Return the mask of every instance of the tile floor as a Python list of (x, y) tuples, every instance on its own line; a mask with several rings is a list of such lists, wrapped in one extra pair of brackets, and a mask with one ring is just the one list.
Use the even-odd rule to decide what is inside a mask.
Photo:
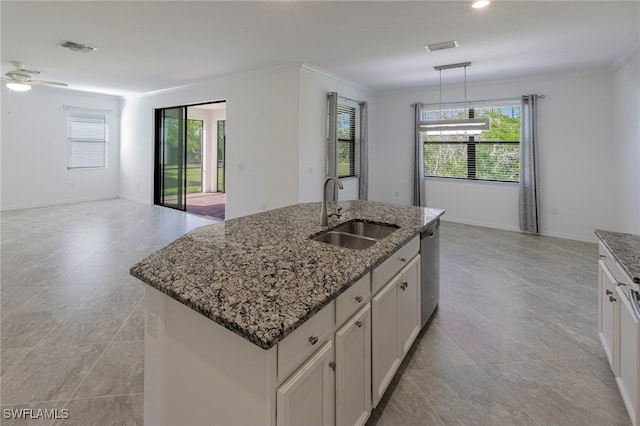
[[(169, 209), (120, 200), (111, 200), (6, 212), (1, 213), (0, 357), (1, 375), (0, 401), (3, 409), (0, 421), (4, 426), (16, 424), (104, 426), (141, 425), (143, 412), (143, 284), (128, 274), (129, 267), (191, 229), (214, 221)], [(51, 409), (68, 410), (69, 419), (54, 421), (36, 419), (29, 421), (14, 421), (4, 418), (4, 410), (14, 408)]]
[[(379, 407), (372, 413), (369, 425), (457, 424), (464, 425), (566, 424), (593, 425), (630, 424), (596, 333), (597, 245), (449, 223), (442, 225), (441, 248), (441, 274), (442, 286), (440, 306), (427, 330), (423, 330)], [(10, 421), (0, 417), (1, 424), (68, 425), (142, 425), (143, 357), (143, 285), (127, 273), (131, 265), (191, 229), (214, 221), (198, 216), (122, 200), (113, 200), (6, 212), (1, 214), (1, 338), (0, 342), (1, 408), (68, 409), (69, 419), (54, 421)]]

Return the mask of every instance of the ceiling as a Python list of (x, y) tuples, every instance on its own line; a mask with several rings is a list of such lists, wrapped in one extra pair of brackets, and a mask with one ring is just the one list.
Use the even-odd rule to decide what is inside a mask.
[[(280, 66), (291, 63), (305, 63), (341, 76), (373, 90), (389, 90), (438, 84), (438, 73), (433, 66), (469, 61), (468, 81), (473, 81), (590, 69), (609, 69), (620, 63), (640, 46), (640, 1), (494, 1), (487, 9), (473, 10), (469, 1), (273, 1), (266, 2), (168, 1), (69, 1), (4, 1), (0, 3), (2, 74), (12, 69), (10, 61), (21, 61), (29, 68), (41, 70), (39, 79), (68, 82), (72, 89), (123, 95), (151, 92), (209, 80), (239, 72)], [(56, 45), (65, 39), (98, 47), (95, 52), (87, 54), (72, 52)], [(457, 39), (460, 48), (428, 53), (423, 45)], [(461, 78), (460, 70), (442, 71), (443, 83)]]

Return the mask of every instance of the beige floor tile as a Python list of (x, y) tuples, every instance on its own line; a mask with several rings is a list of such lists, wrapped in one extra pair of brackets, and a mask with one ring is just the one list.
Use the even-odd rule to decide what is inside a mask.
[(61, 426), (143, 426), (143, 394), (136, 394), (134, 395), (126, 395), (106, 397), (79, 399), (75, 399), (68, 402), (65, 406), (69, 415), (68, 419), (54, 421), (52, 425)]
[(75, 393), (74, 398), (128, 394), (129, 393), (142, 393), (144, 389), (143, 371), (144, 365), (144, 341), (127, 341), (125, 342), (114, 342), (109, 345), (84, 381)]
[(92, 345), (82, 346), (66, 345), (55, 345), (39, 346), (31, 350), (25, 357), (18, 361), (2, 376), (1, 389), (1, 403), (5, 405), (20, 404), (31, 402), (50, 401), (68, 399), (88, 373), (104, 349), (104, 345)]
[(535, 421), (521, 409), (521, 405), (514, 400), (491, 380), (479, 366), (467, 366), (463, 367), (445, 368), (437, 370), (418, 370), (410, 372), (410, 376), (444, 424), (459, 425), (536, 425)]
[(608, 425), (627, 425), (629, 421), (625, 413), (608, 405), (592, 393), (588, 391), (570, 376), (553, 367), (551, 363), (539, 362), (504, 364), (483, 367), (491, 379), (515, 399), (526, 412), (543, 424)]

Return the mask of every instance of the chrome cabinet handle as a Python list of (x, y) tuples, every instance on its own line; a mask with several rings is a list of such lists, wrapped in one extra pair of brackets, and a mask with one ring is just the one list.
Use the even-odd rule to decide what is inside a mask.
[(404, 263), (406, 263), (407, 259), (403, 257), (399, 259), (401, 260), (400, 261)]
[(608, 289), (606, 289), (606, 295), (611, 295), (613, 294), (612, 291), (611, 291)]
[(407, 283), (406, 281), (402, 283), (401, 286), (400, 286), (403, 291), (406, 290), (407, 286), (408, 288), (408, 281)]
[(363, 326), (363, 322), (361, 321), (356, 321), (355, 323), (357, 327), (361, 327)]
[(606, 258), (606, 255), (604, 255), (600, 254), (599, 257), (602, 258)]
[(363, 297), (361, 296), (357, 296), (356, 295), (355, 300), (360, 303), (361, 301), (362, 303)]
[(312, 336), (310, 337), (309, 338), (309, 342), (312, 344), (310, 345), (315, 345), (318, 341), (318, 337)]
[(618, 300), (612, 296), (609, 297), (610, 302), (615, 302)]

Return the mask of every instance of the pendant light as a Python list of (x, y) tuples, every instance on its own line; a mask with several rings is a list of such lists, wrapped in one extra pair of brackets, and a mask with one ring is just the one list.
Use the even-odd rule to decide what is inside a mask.
[[(451, 119), (425, 120), (419, 122), (419, 130), (430, 135), (466, 135), (479, 134), (483, 131), (490, 131), (490, 122), (489, 118), (468, 118), (467, 112), (467, 118)], [(439, 90), (439, 94), (440, 116), (442, 116), (442, 70), (456, 68), (464, 67), (464, 105), (466, 106), (467, 102), (466, 77), (466, 68), (471, 65), (471, 62), (458, 63), (433, 67), (440, 73)]]

